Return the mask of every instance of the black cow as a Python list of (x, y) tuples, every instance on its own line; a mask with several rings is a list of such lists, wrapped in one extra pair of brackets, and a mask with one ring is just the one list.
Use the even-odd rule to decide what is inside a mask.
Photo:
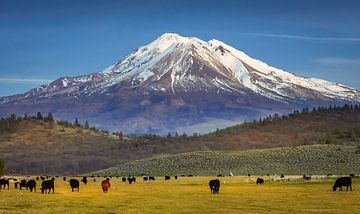
[(151, 176), (149, 176), (149, 180), (151, 180), (155, 181), (155, 177)]
[(216, 179), (215, 180), (211, 180), (209, 181), (209, 185), (211, 192), (211, 194), (219, 194), (220, 184), (220, 180)]
[(126, 180), (126, 177), (122, 177), (122, 182), (126, 182), (127, 178)]
[(172, 178), (169, 176), (165, 176), (165, 180), (170, 180)]
[(311, 180), (311, 174), (310, 176), (304, 175), (303, 174), (303, 179), (306, 180)]
[(262, 178), (257, 178), (256, 183), (257, 184), (263, 184), (264, 183), (264, 179)]
[[(47, 193), (49, 194), (51, 191), (51, 189), (54, 195), (54, 179), (50, 179), (52, 180), (46, 180), (42, 182), (41, 186), (42, 194)], [(48, 192), (45, 191), (48, 190)]]
[(218, 174), (217, 177), (223, 177), (223, 175), (222, 174)]
[(174, 176), (175, 180), (177, 180), (178, 176)]
[(36, 181), (39, 181), (40, 179), (38, 175), (36, 178)]
[(43, 182), (46, 178), (44, 176), (41, 176), (40, 178)]
[(63, 181), (66, 181), (66, 177), (63, 177)]
[(88, 180), (87, 182), (87, 177), (85, 175), (81, 181), (82, 182), (85, 184), (87, 184)]
[(134, 182), (135, 183), (136, 182), (136, 178), (134, 177), (128, 177), (127, 179), (130, 185), (131, 184)]
[(355, 177), (355, 174), (350, 174), (350, 177), (353, 177), (351, 178)]
[(4, 178), (2, 179), (0, 179), (0, 189), (5, 189), (7, 185), (8, 189), (9, 189), (9, 180)]
[(284, 178), (285, 176), (283, 174), (279, 177), (281, 178)]
[(347, 187), (346, 191), (348, 191), (349, 186), (351, 191), (352, 191), (352, 181), (351, 177), (340, 177), (342, 178), (338, 178), (333, 186), (333, 191), (336, 191), (337, 188), (339, 188), (339, 191), (343, 191), (342, 186), (346, 186)]
[(93, 180), (95, 184), (96, 180), (96, 179), (94, 178)]
[(26, 187), (26, 188), (30, 190), (31, 193), (34, 189), (34, 192), (36, 192), (36, 181), (34, 180), (29, 180), (28, 182), (27, 180)]
[(72, 189), (73, 192), (75, 188), (76, 190), (77, 188), (78, 193), (79, 191), (79, 186), (80, 184), (78, 180), (76, 179), (70, 179), (69, 181), (71, 189)]
[(150, 179), (148, 177), (144, 176), (143, 179), (143, 181), (148, 181)]
[(20, 183), (20, 189), (21, 191), (23, 187), (24, 188), (28, 189), (27, 186), (27, 182), (24, 178), (24, 180), (21, 180)]
[(16, 190), (17, 188), (20, 183), (21, 182), (17, 181), (17, 179), (14, 179), (14, 186)]

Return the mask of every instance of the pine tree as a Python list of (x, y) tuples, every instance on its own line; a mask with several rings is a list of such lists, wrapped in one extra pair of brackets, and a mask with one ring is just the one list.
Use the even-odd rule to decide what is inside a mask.
[(49, 112), (47, 117), (47, 121), (50, 122), (54, 122), (54, 120), (53, 116), (51, 112)]
[(78, 118), (75, 118), (74, 125), (76, 127), (80, 127), (80, 122), (79, 124)]
[(38, 120), (43, 120), (43, 116), (40, 111), (39, 113), (38, 111), (36, 118)]
[(89, 124), (87, 120), (86, 119), (84, 127), (85, 129), (89, 129)]

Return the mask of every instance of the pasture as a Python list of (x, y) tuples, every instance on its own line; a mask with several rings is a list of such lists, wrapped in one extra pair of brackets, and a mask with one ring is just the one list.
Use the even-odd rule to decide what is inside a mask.
[(72, 192), (68, 180), (63, 182), (62, 177), (56, 178), (55, 185), (55, 194), (40, 194), (41, 181), (37, 182), (36, 194), (25, 190), (14, 189), (14, 185), (10, 183), (10, 190), (0, 190), (0, 213), (270, 213), (360, 213), (360, 185), (359, 178), (353, 178), (353, 191), (342, 191), (333, 192), (331, 188), (336, 178), (318, 178), (306, 181), (299, 177), (293, 177), (288, 181), (288, 175), (282, 180), (278, 177), (272, 181), (267, 176), (263, 176), (266, 184), (256, 185), (257, 176), (237, 176), (233, 177), (220, 177), (221, 184), (220, 189), (220, 194), (210, 194), (208, 181), (217, 177), (179, 177), (177, 181), (172, 177), (170, 181), (165, 181), (164, 177), (157, 177), (155, 181), (144, 181), (139, 176), (135, 184), (122, 183), (120, 178), (110, 178), (111, 186), (108, 194), (102, 193), (101, 182), (104, 178), (96, 178), (95, 184), (89, 176), (87, 185), (80, 183), (80, 192)]

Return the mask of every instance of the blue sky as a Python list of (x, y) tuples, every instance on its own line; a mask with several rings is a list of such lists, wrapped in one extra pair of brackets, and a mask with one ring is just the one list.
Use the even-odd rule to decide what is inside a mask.
[(138, 0), (125, 1), (101, 0), (0, 0), (0, 96), (21, 93), (62, 76), (74, 76), (96, 72), (109, 66), (135, 48), (150, 42), (165, 32), (173, 32), (185, 36), (194, 36), (204, 40), (217, 39), (245, 52), (252, 57), (299, 75), (317, 77), (351, 86), (360, 89), (360, 1), (335, 1), (327, 0), (307, 1), (271, 0), (233, 1), (167, 0), (155, 0), (150, 1)]

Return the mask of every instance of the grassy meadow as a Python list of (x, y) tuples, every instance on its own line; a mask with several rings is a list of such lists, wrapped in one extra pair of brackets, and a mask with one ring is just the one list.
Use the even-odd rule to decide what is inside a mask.
[(80, 184), (80, 192), (72, 192), (68, 182), (64, 182), (61, 178), (56, 178), (55, 189), (55, 194), (43, 195), (39, 188), (41, 182), (37, 182), (37, 193), (31, 193), (26, 190), (15, 189), (12, 183), (9, 190), (0, 190), (0, 213), (270, 213), (360, 213), (360, 185), (359, 178), (353, 178), (353, 191), (333, 192), (331, 187), (336, 178), (319, 177), (306, 182), (300, 177), (286, 177), (282, 180), (278, 177), (271, 177), (265, 176), (265, 185), (255, 185), (256, 176), (221, 177), (220, 195), (211, 195), (207, 182), (215, 177), (180, 177), (176, 180), (165, 181), (163, 177), (158, 177), (156, 181), (144, 182), (139, 176), (135, 184), (122, 183), (120, 179), (112, 178), (109, 193), (102, 193), (100, 182), (104, 178), (96, 178), (96, 182), (89, 178), (88, 185)]

